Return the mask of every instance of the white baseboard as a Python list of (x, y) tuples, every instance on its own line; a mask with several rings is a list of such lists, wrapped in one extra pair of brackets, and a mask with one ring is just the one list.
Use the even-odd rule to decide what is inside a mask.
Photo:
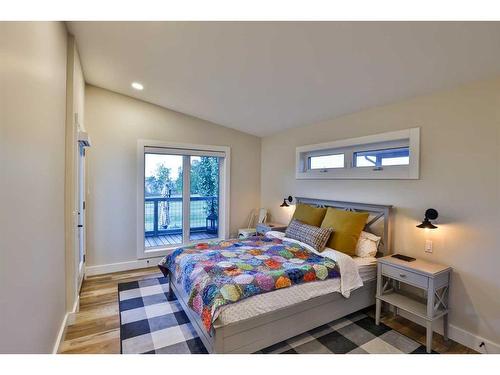
[(59, 350), (59, 348), (63, 340), (67, 326), (67, 323), (70, 312), (69, 312), (67, 313), (66, 313), (60, 327), (55, 343), (53, 347), (52, 354), (57, 354)]
[(68, 313), (67, 325), (71, 325), (74, 324), (76, 315), (79, 310), (80, 301), (80, 297), (79, 294), (78, 294), (75, 299), (74, 305), (72, 311)]
[(86, 268), (86, 276), (91, 276), (123, 271), (151, 267), (157, 265), (163, 257), (154, 257), (156, 258), (143, 259), (131, 261), (116, 263), (106, 264), (102, 265), (88, 266)]
[(80, 297), (81, 296), (77, 295), (72, 310), (66, 313), (59, 330), (56, 341), (53, 348), (52, 354), (56, 354), (59, 352), (60, 346), (64, 339), (67, 327), (74, 323), (75, 316), (79, 309)]
[[(476, 335), (452, 324), (449, 324), (449, 338), (463, 345), (481, 353), (494, 354), (500, 354), (500, 345), (489, 340)], [(420, 325), (426, 326), (424, 320), (403, 310), (400, 310), (399, 315), (400, 315)], [(438, 320), (434, 325), (434, 331), (442, 335), (443, 331), (441, 320)], [(484, 346), (478, 346), (484, 341)]]

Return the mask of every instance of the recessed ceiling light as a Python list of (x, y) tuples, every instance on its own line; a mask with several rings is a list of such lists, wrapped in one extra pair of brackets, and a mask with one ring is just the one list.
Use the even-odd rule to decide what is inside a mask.
[(144, 88), (144, 87), (141, 83), (135, 82), (134, 82), (130, 85), (136, 90), (143, 90)]

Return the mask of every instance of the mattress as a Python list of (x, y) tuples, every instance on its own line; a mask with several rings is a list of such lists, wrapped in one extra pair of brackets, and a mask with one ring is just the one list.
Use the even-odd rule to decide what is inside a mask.
[(364, 258), (356, 257), (352, 257), (355, 262), (360, 276), (363, 282), (370, 281), (376, 279), (377, 267), (377, 259), (374, 257), (368, 257)]
[(336, 292), (341, 293), (345, 298), (349, 297), (351, 292), (364, 285), (358, 269), (362, 268), (365, 275), (365, 270), (373, 269), (373, 263), (366, 260), (367, 258), (358, 258), (365, 259), (364, 261), (357, 260), (341, 252), (327, 248), (320, 253), (308, 245), (301, 242), (283, 237), (281, 232), (279, 237), (286, 241), (298, 243), (309, 250), (319, 255), (333, 259), (338, 263), (341, 275), (340, 279), (331, 279), (301, 284), (253, 296), (229, 305), (224, 306), (218, 311), (217, 322), (222, 325), (227, 325), (238, 321), (248, 319), (269, 312), (290, 306), (320, 296)]

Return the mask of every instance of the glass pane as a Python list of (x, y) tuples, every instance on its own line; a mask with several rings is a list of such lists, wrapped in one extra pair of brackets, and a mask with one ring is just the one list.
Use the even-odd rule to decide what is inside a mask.
[(179, 155), (170, 155), (145, 153), (145, 174), (144, 178), (145, 212), (144, 222), (145, 228), (145, 245), (146, 249), (151, 247), (168, 246), (182, 243), (182, 202), (183, 180), (182, 174), (183, 156)]
[(344, 168), (344, 154), (334, 154), (330, 155), (314, 156), (309, 157), (310, 169), (319, 169), (340, 168)]
[(190, 240), (201, 240), (214, 238), (218, 238), (219, 228), (219, 157), (192, 156), (190, 158), (190, 221)]
[(396, 148), (380, 150), (376, 150), (359, 152), (354, 152), (354, 159), (355, 167), (381, 167), (386, 166), (405, 165), (409, 165), (409, 147), (403, 147), (401, 148)]

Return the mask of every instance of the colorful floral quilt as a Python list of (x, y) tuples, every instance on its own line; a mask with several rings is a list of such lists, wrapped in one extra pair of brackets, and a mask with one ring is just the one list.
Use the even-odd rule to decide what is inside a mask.
[(340, 277), (339, 267), (335, 261), (318, 255), (295, 243), (263, 237), (252, 237), (242, 240), (238, 239), (194, 245), (177, 249), (163, 260), (160, 264), (175, 272), (176, 281), (184, 290), (189, 297), (188, 305), (200, 316), (207, 330), (210, 330), (220, 308), (225, 305), (236, 302), (254, 295), (268, 292), (302, 283)]

